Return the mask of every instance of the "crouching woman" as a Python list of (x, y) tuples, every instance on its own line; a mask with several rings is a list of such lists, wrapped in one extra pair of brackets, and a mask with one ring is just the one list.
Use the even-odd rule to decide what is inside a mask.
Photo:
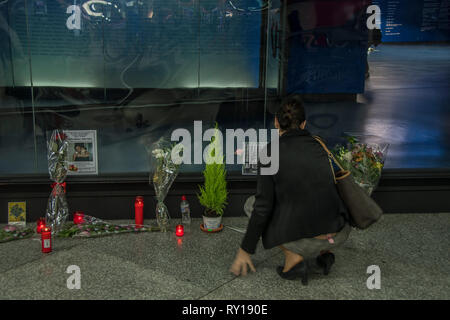
[(327, 154), (322, 147), (305, 128), (306, 124), (304, 106), (300, 99), (293, 97), (283, 101), (275, 116), (275, 126), (279, 132), (279, 171), (273, 175), (258, 175), (257, 192), (253, 209), (246, 233), (230, 271), (237, 275), (246, 275), (248, 267), (255, 271), (250, 255), (254, 253), (261, 235), (264, 248), (270, 249), (278, 246), (284, 252), (284, 265), (278, 267), (276, 271), (282, 278), (290, 280), (301, 279), (306, 286), (308, 279), (308, 267), (304, 260), (314, 258), (319, 266), (323, 268), (323, 273), (327, 275), (334, 260), (332, 250), (346, 241), (351, 229), (347, 222), (348, 213), (337, 191)]

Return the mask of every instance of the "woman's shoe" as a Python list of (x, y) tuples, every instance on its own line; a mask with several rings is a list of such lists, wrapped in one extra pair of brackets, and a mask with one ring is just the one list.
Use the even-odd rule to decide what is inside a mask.
[(333, 253), (329, 252), (328, 252), (318, 256), (316, 259), (317, 265), (318, 263), (319, 267), (323, 268), (323, 273), (324, 275), (328, 275), (330, 271), (332, 265), (333, 265), (335, 261), (335, 257)]
[(284, 267), (282, 266), (277, 267), (277, 273), (284, 279), (291, 280), (295, 280), (299, 278), (301, 278), (303, 286), (308, 284), (308, 270), (307, 265), (304, 260), (303, 260), (288, 271), (287, 272), (283, 272)]

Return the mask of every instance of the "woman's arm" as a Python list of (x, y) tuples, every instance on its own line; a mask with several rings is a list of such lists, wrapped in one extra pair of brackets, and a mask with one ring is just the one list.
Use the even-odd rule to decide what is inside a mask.
[(256, 270), (251, 260), (250, 254), (254, 254), (259, 239), (267, 224), (272, 213), (273, 209), (274, 189), (272, 176), (260, 176), (258, 177), (256, 198), (254, 207), (248, 226), (246, 234), (234, 261), (230, 269), (231, 272), (238, 276), (242, 274), (243, 276), (247, 275), (248, 266), (254, 273)]
[(273, 176), (269, 175), (259, 175), (257, 182), (257, 193), (255, 197), (255, 202), (254, 207), (248, 226), (246, 234), (242, 242), (241, 247), (243, 250), (250, 254), (254, 253), (258, 242), (273, 212), (274, 192), (274, 187)]

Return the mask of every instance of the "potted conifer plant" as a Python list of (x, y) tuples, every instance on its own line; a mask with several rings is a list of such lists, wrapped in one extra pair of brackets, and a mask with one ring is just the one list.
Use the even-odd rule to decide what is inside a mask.
[(203, 213), (203, 221), (202, 230), (206, 232), (213, 232), (220, 231), (223, 227), (221, 223), (224, 210), (227, 203), (227, 195), (228, 197), (226, 178), (226, 171), (220, 143), (218, 139), (218, 128), (216, 123), (215, 133), (208, 148), (207, 155), (209, 160), (207, 162), (203, 172), (204, 178), (204, 185), (199, 187), (200, 193), (197, 195), (200, 203), (205, 209)]

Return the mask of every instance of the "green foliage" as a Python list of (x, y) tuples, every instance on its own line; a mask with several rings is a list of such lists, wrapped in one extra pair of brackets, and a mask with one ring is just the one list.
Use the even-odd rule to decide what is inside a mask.
[(350, 144), (351, 146), (355, 145), (358, 141), (358, 139), (357, 138), (352, 136), (348, 136), (347, 139), (347, 140)]
[(68, 238), (72, 237), (78, 233), (80, 232), (76, 225), (72, 223), (66, 223), (61, 230), (57, 233), (57, 237), (64, 238)]
[(12, 227), (12, 230), (10, 230), (0, 229), (0, 243), (7, 242), (9, 241), (22, 239), (29, 238), (34, 235), (34, 230), (31, 228)]
[(62, 230), (57, 233), (57, 237), (61, 238), (84, 237), (98, 237), (111, 235), (124, 233), (139, 232), (153, 232), (160, 231), (160, 227), (149, 226), (144, 226), (140, 228), (137, 228), (133, 225), (116, 225), (104, 223), (88, 224), (79, 224), (67, 223), (63, 226)]
[[(200, 192), (197, 196), (201, 205), (206, 208), (205, 215), (216, 216), (222, 216), (227, 202), (228, 190), (227, 192), (226, 171), (223, 156), (219, 156), (221, 153), (219, 142), (217, 138), (218, 134), (218, 127), (216, 123), (215, 133), (211, 141), (209, 152), (209, 159), (214, 159), (217, 161), (208, 161), (204, 170), (203, 173), (205, 181), (203, 186), (199, 186)], [(216, 158), (216, 152), (218, 153)]]

